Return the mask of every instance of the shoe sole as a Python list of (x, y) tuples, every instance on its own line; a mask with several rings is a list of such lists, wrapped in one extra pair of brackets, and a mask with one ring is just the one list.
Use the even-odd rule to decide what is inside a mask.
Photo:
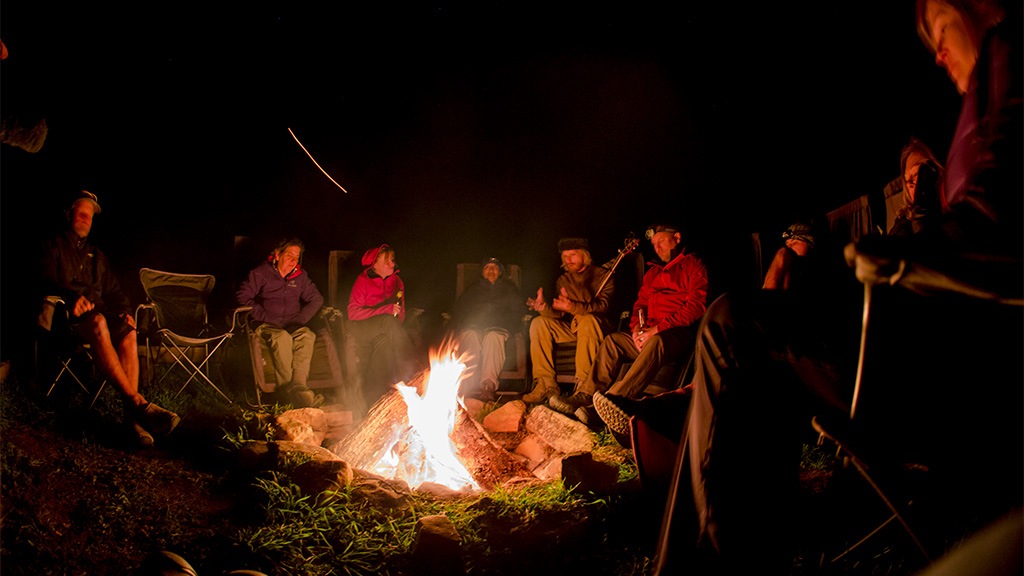
[(611, 430), (616, 433), (625, 436), (630, 436), (630, 416), (620, 408), (611, 400), (599, 392), (593, 396), (593, 405), (598, 415)]

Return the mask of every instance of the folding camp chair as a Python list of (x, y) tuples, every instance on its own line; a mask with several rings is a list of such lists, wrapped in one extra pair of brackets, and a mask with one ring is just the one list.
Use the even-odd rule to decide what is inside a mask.
[(187, 377), (175, 395), (180, 395), (187, 385), (197, 379), (205, 381), (230, 403), (234, 403), (210, 378), (210, 362), (221, 346), (233, 336), (238, 326), (239, 309), (233, 310), (230, 328), (225, 331), (217, 331), (209, 322), (208, 305), (216, 277), (206, 274), (184, 274), (141, 268), (140, 279), (148, 301), (139, 306), (136, 313), (138, 326), (144, 337), (148, 373), (152, 380), (154, 364), (162, 360), (172, 364), (155, 382), (159, 384), (177, 367), (183, 369)]
[(108, 380), (97, 374), (89, 344), (80, 339), (70, 328), (69, 319), (70, 314), (66, 303), (60, 296), (51, 295), (44, 297), (37, 324), (38, 332), (35, 341), (35, 381), (39, 382), (43, 371), (49, 366), (53, 366), (57, 371), (45, 392), (48, 398), (60, 382), (69, 379), (77, 384), (79, 388), (91, 397), (89, 409), (93, 408)]
[(866, 534), (830, 558), (822, 558), (823, 563), (834, 564), (842, 560), (890, 525), (900, 525), (925, 562), (932, 561), (933, 549), (922, 534), (927, 525), (922, 522), (916, 523), (912, 513), (917, 505), (916, 498), (924, 492), (928, 470), (927, 463), (900, 462), (879, 466), (868, 462), (873, 459), (857, 445), (855, 426), (864, 388), (865, 368), (867, 361), (869, 320), (872, 312), (872, 294), (879, 287), (900, 286), (923, 295), (950, 293), (994, 302), (1011, 307), (1024, 307), (1024, 298), (1014, 294), (1017, 290), (968, 283), (915, 262), (885, 258), (862, 249), (853, 242), (846, 247), (846, 259), (864, 286), (864, 300), (859, 357), (848, 421), (833, 422), (816, 415), (812, 420), (812, 427), (819, 434), (818, 446), (828, 442), (834, 446), (839, 470), (853, 468), (889, 513), (880, 523), (870, 524)]

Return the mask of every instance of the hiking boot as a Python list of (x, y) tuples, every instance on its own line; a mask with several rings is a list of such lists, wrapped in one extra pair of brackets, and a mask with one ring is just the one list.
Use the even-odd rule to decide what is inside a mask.
[(163, 436), (170, 433), (180, 422), (180, 416), (151, 402), (138, 409), (134, 421), (142, 426), (146, 431), (155, 436)]
[(134, 440), (136, 445), (141, 448), (145, 448), (153, 446), (154, 442), (154, 437), (141, 425), (137, 421), (132, 421), (131, 424), (132, 430), (134, 434)]
[(546, 404), (550, 398), (557, 395), (559, 391), (558, 386), (556, 382), (549, 382), (539, 379), (535, 381), (533, 391), (522, 396), (521, 400), (528, 404)]
[(292, 403), (297, 408), (304, 408), (308, 407), (317, 408), (321, 407), (325, 403), (325, 398), (322, 394), (318, 394), (307, 388), (297, 388), (292, 390), (290, 394)]
[(583, 392), (576, 392), (569, 396), (553, 396), (549, 398), (548, 405), (553, 409), (565, 415), (574, 415), (577, 409), (586, 406), (592, 405), (592, 399), (591, 395)]
[(596, 392), (593, 398), (593, 405), (596, 412), (610, 430), (617, 434), (628, 437), (631, 433), (630, 418), (638, 412), (637, 401), (619, 395)]

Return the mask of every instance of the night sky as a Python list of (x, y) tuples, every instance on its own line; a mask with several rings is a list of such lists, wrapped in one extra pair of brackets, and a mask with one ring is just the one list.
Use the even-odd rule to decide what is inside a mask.
[[(455, 263), (492, 256), (524, 266), (525, 292), (551, 286), (558, 271), (557, 238), (588, 236), (596, 260), (610, 260), (630, 232), (640, 236), (652, 220), (681, 223), (689, 244), (704, 254), (722, 290), (747, 272), (743, 252), (753, 231), (778, 234), (795, 218), (822, 213), (864, 194), (876, 194), (897, 174), (900, 147), (911, 134), (923, 138), (943, 158), (960, 103), (956, 91), (915, 35), (912, 0), (883, 0), (863, 4), (765, 3), (753, 9), (722, 2), (700, 8), (678, 3), (591, 3), (575, 8), (531, 2), (360, 6), (316, 6), (311, 3), (166, 3), (111, 6), (80, 3), (69, 6), (11, 0), (3, 3), (0, 35), (11, 54), (0, 66), (1, 113), (45, 116), (50, 130), (43, 149), (34, 155), (3, 145), (0, 200), (4, 331), (8, 334), (13, 284), (29, 253), (27, 245), (59, 225), (68, 197), (82, 187), (98, 193), (105, 211), (96, 219), (93, 237), (115, 263), (131, 296), (141, 298), (138, 267), (228, 275), (235, 236), (249, 236), (262, 254), (285, 235), (299, 235), (307, 244), (305, 265), (324, 292), (329, 250), (363, 250), (386, 241), (395, 247), (410, 304), (436, 312), (451, 304)], [(288, 132), (289, 127), (331, 177), (348, 191), (344, 193), (317, 168)]]

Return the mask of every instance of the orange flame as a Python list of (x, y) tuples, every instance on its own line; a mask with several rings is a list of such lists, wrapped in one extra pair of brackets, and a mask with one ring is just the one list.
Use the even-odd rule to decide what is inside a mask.
[(431, 353), (431, 367), (422, 397), (418, 394), (416, 388), (400, 383), (395, 385), (407, 406), (409, 426), (396, 432), (395, 439), (372, 471), (383, 476), (405, 480), (413, 490), (427, 481), (444, 485), (455, 490), (476, 490), (480, 488), (464, 465), (457, 459), (455, 447), (451, 437), (460, 400), (458, 396), (460, 382), (466, 365), (449, 346), (444, 353)]

